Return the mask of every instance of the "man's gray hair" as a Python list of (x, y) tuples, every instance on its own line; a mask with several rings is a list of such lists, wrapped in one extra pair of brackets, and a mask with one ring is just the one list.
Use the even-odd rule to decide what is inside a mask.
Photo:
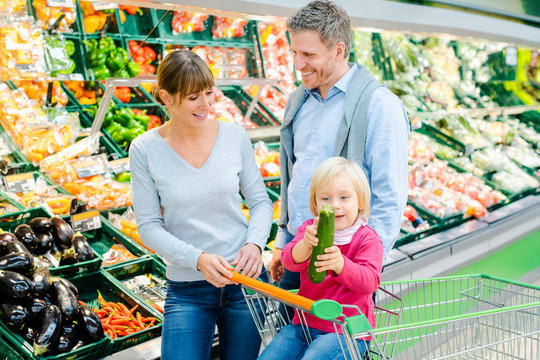
[(290, 33), (294, 34), (305, 31), (319, 32), (322, 41), (330, 50), (336, 43), (342, 41), (345, 45), (345, 59), (348, 59), (351, 50), (352, 42), (352, 31), (349, 17), (345, 10), (340, 6), (331, 1), (325, 0), (314, 0), (304, 7), (299, 9), (294, 15), (287, 19), (287, 26)]

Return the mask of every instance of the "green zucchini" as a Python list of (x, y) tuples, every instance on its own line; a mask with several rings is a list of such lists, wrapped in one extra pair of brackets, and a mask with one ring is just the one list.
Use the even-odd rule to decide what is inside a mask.
[(327, 271), (321, 272), (317, 272), (314, 264), (317, 260), (318, 255), (324, 254), (326, 248), (333, 246), (335, 225), (335, 213), (333, 207), (328, 204), (324, 204), (320, 210), (319, 215), (319, 220), (317, 230), (317, 237), (319, 240), (317, 246), (313, 247), (308, 270), (308, 278), (312, 283), (319, 284), (327, 277)]

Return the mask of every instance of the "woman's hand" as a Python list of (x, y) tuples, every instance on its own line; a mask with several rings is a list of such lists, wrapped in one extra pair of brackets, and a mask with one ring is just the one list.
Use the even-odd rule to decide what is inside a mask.
[(253, 278), (257, 278), (260, 274), (262, 270), (263, 261), (262, 263), (261, 249), (253, 243), (246, 243), (240, 250), (231, 264), (236, 266), (234, 272), (240, 272), (241, 270), (243, 275)]
[(319, 272), (332, 270), (336, 275), (340, 275), (343, 269), (344, 265), (344, 261), (343, 256), (337, 246), (332, 246), (325, 249), (325, 254), (317, 256), (317, 261), (313, 264), (317, 267), (316, 271)]
[(318, 225), (319, 217), (315, 217), (313, 224), (307, 226), (302, 240), (303, 244), (306, 248), (308, 251), (312, 251), (314, 247), (318, 244), (318, 238), (316, 237), (317, 233), (317, 229)]
[(231, 265), (228, 263), (224, 257), (218, 255), (206, 253), (203, 252), (198, 259), (197, 265), (197, 269), (201, 271), (203, 275), (207, 282), (208, 282), (216, 287), (224, 287), (225, 285), (234, 284), (229, 278), (233, 277), (229, 270), (233, 269)]

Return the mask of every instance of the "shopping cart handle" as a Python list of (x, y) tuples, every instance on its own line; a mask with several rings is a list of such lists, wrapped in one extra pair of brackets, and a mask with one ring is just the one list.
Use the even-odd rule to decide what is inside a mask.
[(282, 301), (289, 304), (295, 305), (303, 310), (306, 310), (312, 313), (313, 315), (325, 320), (331, 320), (341, 316), (343, 309), (339, 303), (335, 301), (327, 299), (323, 299), (315, 301), (280, 288), (276, 286), (254, 279), (230, 270), (232, 274), (231, 280), (241, 284), (253, 291), (258, 292)]

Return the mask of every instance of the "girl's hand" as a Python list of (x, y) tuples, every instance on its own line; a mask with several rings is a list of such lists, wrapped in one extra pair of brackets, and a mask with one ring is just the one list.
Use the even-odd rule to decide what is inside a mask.
[(253, 243), (246, 243), (240, 250), (231, 264), (236, 266), (234, 272), (240, 272), (241, 270), (243, 275), (256, 279), (261, 274), (263, 262), (262, 261), (261, 250), (258, 246)]
[(307, 250), (312, 251), (313, 247), (317, 245), (318, 243), (318, 238), (316, 237), (319, 218), (315, 217), (313, 224), (306, 227), (306, 230), (302, 241)]
[(314, 264), (317, 268), (317, 272), (327, 271), (332, 270), (336, 275), (340, 275), (343, 269), (344, 265), (344, 261), (343, 256), (337, 246), (331, 246), (325, 250), (325, 254), (317, 256), (317, 260)]
[(233, 277), (229, 270), (233, 269), (231, 265), (228, 263), (224, 257), (218, 255), (205, 253), (203, 252), (199, 257), (197, 264), (197, 269), (201, 271), (206, 281), (216, 287), (223, 287), (233, 283), (229, 278)]

